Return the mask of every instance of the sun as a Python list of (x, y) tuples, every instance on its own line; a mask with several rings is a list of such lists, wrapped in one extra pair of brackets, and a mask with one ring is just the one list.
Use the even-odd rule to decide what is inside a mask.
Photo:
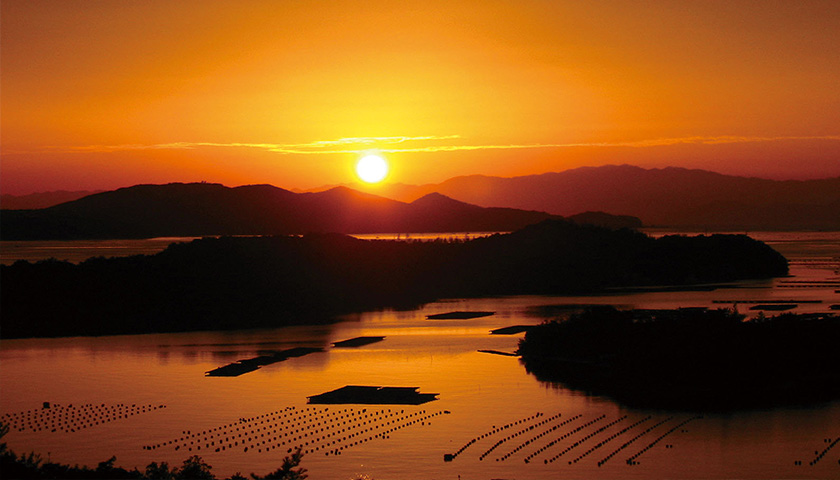
[(365, 182), (370, 183), (377, 183), (381, 181), (387, 176), (389, 169), (388, 163), (386, 161), (382, 156), (375, 154), (368, 154), (361, 158), (356, 165), (356, 172), (359, 178)]

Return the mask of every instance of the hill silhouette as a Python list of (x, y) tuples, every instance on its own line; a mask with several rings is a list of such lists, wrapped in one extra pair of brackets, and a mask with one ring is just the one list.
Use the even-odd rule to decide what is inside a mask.
[(382, 190), (384, 195), (407, 202), (433, 191), (458, 200), (485, 207), (506, 207), (541, 211), (564, 216), (586, 211), (600, 211), (640, 218), (647, 226), (732, 230), (817, 229), (840, 230), (840, 178), (799, 181), (792, 180), (782, 181), (724, 175), (708, 171), (669, 167), (661, 169), (647, 169), (626, 165), (584, 167), (558, 172), (508, 178), (475, 175), (456, 177), (437, 184), (416, 186), (394, 185)]
[(364, 233), (401, 233), (467, 231), (511, 231), (555, 216), (542, 212), (500, 208), (484, 208), (452, 200), (437, 194), (431, 194), (409, 204), (341, 187), (315, 193), (296, 193), (269, 185), (254, 185), (231, 188), (216, 184), (196, 183), (186, 184), (175, 183), (164, 185), (140, 185), (92, 195), (76, 200), (40, 210), (4, 210), (0, 218), (0, 236), (5, 240), (120, 238), (142, 238), (176, 236), (288, 234), (300, 234), (313, 232)]
[(157, 255), (114, 258), (93, 258), (77, 265), (53, 260), (33, 264), (22, 261), (0, 268), (0, 302), (3, 306), (3, 337), (88, 335), (261, 327), (328, 321), (333, 315), (386, 307), (410, 307), (441, 298), (526, 294), (590, 293), (612, 287), (646, 285), (678, 285), (786, 275), (787, 261), (768, 246), (742, 235), (652, 238), (630, 229), (614, 230), (560, 220), (547, 220), (511, 233), (456, 242), (438, 241), (421, 242), (367, 241), (337, 234), (316, 234), (297, 236), (204, 238), (188, 243), (175, 243)]
[[(415, 185), (391, 184), (376, 187), (381, 196), (409, 204), (433, 192), (475, 206), (505, 208), (544, 212), (557, 216), (577, 215), (581, 212), (608, 212), (618, 217), (629, 216), (631, 223), (621, 222), (612, 217), (607, 224), (613, 227), (631, 226), (641, 219), (646, 225), (706, 230), (840, 230), (840, 177), (816, 180), (784, 181), (726, 175), (703, 170), (677, 168), (647, 169), (626, 165), (608, 165), (599, 167), (584, 167), (558, 172), (508, 178), (479, 175), (455, 177), (438, 184)], [(61, 213), (6, 212), (12, 208), (36, 208), (52, 202), (70, 192), (48, 192), (34, 196), (31, 204), (26, 199), (3, 195), (1, 206), (5, 209), (2, 216), (9, 217), (14, 230), (29, 235), (34, 232), (48, 232), (50, 228), (60, 228), (67, 235), (82, 224), (84, 231), (95, 226), (85, 224), (85, 218), (65, 219), (66, 214), (74, 215), (72, 207)], [(300, 194), (319, 194), (337, 189), (349, 190), (345, 185), (293, 192)], [(459, 229), (439, 227), (437, 231), (482, 230), (512, 230), (508, 228)], [(305, 223), (306, 217), (292, 213), (291, 217)], [(272, 224), (275, 233), (289, 233)], [(239, 188), (277, 188), (266, 185)], [(393, 228), (389, 232), (409, 231)], [(269, 222), (258, 218), (256, 224)], [(368, 228), (364, 233), (377, 233)], [(217, 208), (209, 203), (207, 209)]]

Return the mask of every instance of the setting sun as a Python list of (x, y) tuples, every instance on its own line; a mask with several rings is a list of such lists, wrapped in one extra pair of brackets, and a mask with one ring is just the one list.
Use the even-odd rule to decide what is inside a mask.
[(361, 158), (356, 165), (356, 172), (359, 178), (365, 182), (370, 183), (376, 183), (382, 181), (388, 173), (389, 167), (385, 159), (379, 155), (374, 154), (370, 154)]

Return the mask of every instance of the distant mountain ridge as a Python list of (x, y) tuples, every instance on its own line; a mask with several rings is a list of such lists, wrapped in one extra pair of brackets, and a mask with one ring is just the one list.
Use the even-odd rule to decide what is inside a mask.
[(102, 190), (90, 191), (69, 191), (60, 190), (35, 193), (24, 195), (18, 195), (4, 194), (0, 195), (0, 208), (7, 210), (28, 209), (36, 209), (45, 208), (81, 198), (90, 195), (102, 192)]
[[(115, 238), (143, 238), (169, 236), (292, 234), (319, 232), (350, 233), (388, 233), (491, 231), (510, 231), (551, 218), (560, 218), (543, 212), (501, 208), (485, 208), (458, 201), (437, 193), (428, 194), (410, 204), (341, 187), (315, 193), (296, 193), (269, 185), (253, 185), (230, 188), (219, 184), (199, 183), (174, 183), (165, 185), (140, 185), (92, 195), (48, 208), (35, 210), (4, 210), (0, 218), (0, 234), (4, 240)], [(602, 213), (597, 219), (599, 224), (618, 223), (612, 226), (640, 226), (638, 219), (616, 218)], [(571, 217), (571, 222), (586, 219)]]
[(557, 172), (507, 178), (478, 175), (455, 177), (441, 183), (415, 186), (400, 184), (379, 187), (381, 195), (407, 202), (434, 191), (455, 199), (484, 207), (503, 206), (513, 208), (544, 211), (556, 215), (568, 215), (579, 212), (600, 211), (640, 218), (648, 226), (740, 231), (749, 230), (840, 230), (840, 177), (815, 180), (774, 180), (726, 175), (704, 170), (693, 170), (675, 167), (648, 169), (627, 165), (609, 165), (596, 167), (584, 167)]
[[(455, 177), (438, 184), (415, 185), (397, 184), (378, 185), (375, 191), (377, 195), (403, 202), (412, 202), (433, 192), (474, 206), (507, 208), (545, 212), (554, 215), (567, 216), (581, 212), (608, 212), (613, 215), (626, 216), (624, 225), (632, 226), (634, 218), (642, 220), (645, 225), (688, 229), (734, 231), (757, 230), (840, 230), (840, 177), (815, 180), (774, 180), (726, 175), (704, 170), (692, 170), (675, 167), (648, 169), (627, 165), (609, 165), (597, 167), (584, 167), (558, 172), (507, 178), (478, 175)], [(290, 194), (316, 194), (347, 187), (343, 185), (283, 192)], [(622, 226), (614, 216), (608, 219), (611, 226)], [(588, 224), (596, 220), (591, 215), (587, 220), (575, 219)], [(6, 210), (8, 199), (4, 194), (2, 207)]]

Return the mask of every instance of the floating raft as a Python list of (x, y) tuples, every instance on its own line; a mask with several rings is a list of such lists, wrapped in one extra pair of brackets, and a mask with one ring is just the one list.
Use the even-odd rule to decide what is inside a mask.
[(263, 366), (284, 361), (290, 358), (300, 357), (312, 353), (323, 352), (323, 348), (307, 347), (298, 347), (290, 349), (274, 352), (248, 359), (242, 360), (205, 372), (205, 376), (223, 376), (230, 377), (237, 376), (254, 371)]
[(427, 319), (437, 320), (458, 319), (470, 319), (491, 316), (495, 314), (495, 312), (481, 311), (456, 311), (452, 312), (444, 313), (441, 314), (427, 315)]
[(494, 329), (489, 332), (493, 335), (512, 335), (524, 332), (526, 332), (534, 327), (531, 325), (515, 325), (511, 326)]
[(332, 344), (334, 348), (351, 348), (358, 347), (374, 343), (381, 341), (386, 337), (383, 336), (363, 336), (336, 342)]
[(799, 305), (793, 304), (761, 304), (750, 307), (750, 310), (756, 310), (779, 311), (785, 311), (794, 309)]
[(491, 354), (503, 356), (517, 357), (520, 355), (516, 353), (506, 352), (495, 350), (481, 349), (477, 352)]
[(348, 385), (335, 390), (318, 395), (308, 397), (308, 404), (372, 404), (383, 405), (387, 404), (418, 405), (437, 400), (437, 393), (418, 393), (419, 387), (393, 387)]

